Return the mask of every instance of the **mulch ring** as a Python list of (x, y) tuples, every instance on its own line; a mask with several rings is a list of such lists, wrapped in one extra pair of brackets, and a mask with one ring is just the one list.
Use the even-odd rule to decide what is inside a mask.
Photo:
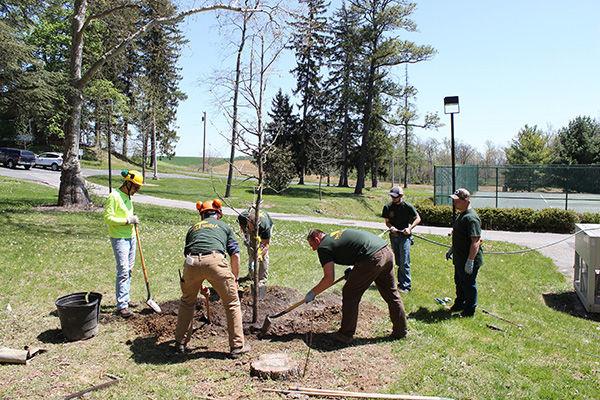
[[(309, 333), (320, 333), (329, 332), (337, 328), (341, 319), (341, 300), (339, 296), (324, 292), (308, 305), (302, 305), (284, 316), (272, 320), (271, 325), (265, 337), (275, 341), (279, 338), (291, 339), (295, 336), (303, 336)], [(252, 324), (252, 294), (249, 287), (239, 291), (240, 295), (245, 335), (260, 338), (260, 331), (266, 316), (278, 313), (304, 297), (303, 293), (291, 288), (274, 286), (269, 286), (264, 297), (259, 304), (258, 322)], [(179, 300), (173, 300), (161, 304), (162, 314), (152, 313), (146, 310), (136, 318), (131, 319), (137, 333), (146, 336), (154, 336), (160, 341), (172, 339), (177, 320)], [(194, 331), (196, 336), (226, 336), (226, 318), (224, 308), (217, 294), (212, 290), (209, 305), (210, 316), (207, 316), (205, 298), (199, 295), (194, 318)], [(381, 310), (367, 302), (361, 303), (359, 319), (361, 325), (370, 325), (376, 321), (381, 320), (382, 314)]]

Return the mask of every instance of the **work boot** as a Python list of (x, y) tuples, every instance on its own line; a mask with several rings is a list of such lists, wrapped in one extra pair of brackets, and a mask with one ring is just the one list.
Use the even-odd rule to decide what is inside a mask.
[(178, 354), (185, 354), (186, 352), (186, 347), (183, 343), (175, 342), (175, 352)]
[(235, 348), (230, 351), (230, 358), (234, 359), (238, 359), (239, 358), (244, 354), (248, 353), (251, 349), (251, 347), (247, 342), (243, 347)]
[(466, 309), (462, 311), (460, 315), (462, 317), (473, 317), (475, 313), (475, 309)]
[(405, 330), (403, 331), (392, 331), (391, 335), (390, 333), (390, 338), (396, 340), (400, 339), (404, 339), (407, 335), (407, 331)]
[(127, 308), (122, 308), (124, 309), (117, 310), (117, 314), (121, 317), (125, 319), (127, 319), (133, 316), (133, 313)]
[(458, 303), (455, 302), (451, 307), (449, 311), (452, 313), (460, 312), (464, 310), (464, 305), (459, 303)]
[(347, 336), (338, 331), (338, 332), (335, 333), (333, 337), (337, 342), (348, 345), (352, 343), (353, 341), (353, 337)]

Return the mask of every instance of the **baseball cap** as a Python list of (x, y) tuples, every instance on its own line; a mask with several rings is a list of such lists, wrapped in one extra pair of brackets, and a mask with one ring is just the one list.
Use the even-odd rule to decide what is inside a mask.
[(404, 190), (400, 187), (394, 187), (390, 190), (389, 194), (390, 196), (395, 198), (404, 194), (403, 191)]
[(448, 197), (451, 197), (453, 199), (460, 199), (464, 200), (470, 198), (470, 193), (467, 189), (463, 188), (458, 188), (453, 194)]

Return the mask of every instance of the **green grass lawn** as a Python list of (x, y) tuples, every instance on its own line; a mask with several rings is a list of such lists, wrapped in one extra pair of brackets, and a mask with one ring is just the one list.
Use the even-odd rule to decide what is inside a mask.
[[(381, 212), (384, 204), (389, 201), (389, 187), (371, 188), (365, 188), (363, 195), (353, 195), (353, 188), (341, 188), (334, 186), (322, 186), (323, 197), (320, 201), (318, 186), (312, 185), (291, 185), (288, 189), (281, 193), (265, 190), (263, 206), (267, 211), (284, 213), (354, 219), (381, 221)], [(154, 181), (147, 180), (148, 185), (144, 186), (140, 193), (158, 197), (179, 200), (196, 201), (216, 197), (215, 189), (221, 196), (225, 193), (226, 178), (212, 177), (212, 179), (200, 180), (165, 178)], [(236, 208), (244, 209), (254, 202), (254, 195), (252, 182), (234, 181), (232, 188), (232, 196), (227, 200)], [(414, 202), (432, 196), (430, 189), (410, 188), (406, 190), (407, 201)], [(86, 178), (92, 182), (108, 186), (108, 176), (94, 176)]]
[[(361, 390), (360, 383), (345, 381), (349, 373), (374, 374), (381, 377), (377, 391), (441, 396), (462, 399), (597, 399), (600, 392), (600, 325), (596, 322), (573, 316), (546, 306), (542, 294), (570, 292), (572, 287), (556, 270), (549, 259), (535, 253), (519, 256), (487, 256), (479, 278), (480, 306), (524, 326), (522, 330), (479, 312), (473, 319), (450, 318), (432, 299), (453, 295), (452, 269), (444, 259), (444, 249), (419, 240), (412, 251), (414, 290), (403, 297), (409, 318), (409, 337), (401, 341), (371, 343), (333, 352), (312, 351), (308, 375), (322, 368), (335, 369), (336, 379), (328, 383), (331, 389)], [(28, 366), (1, 365), (0, 398), (57, 398), (104, 381), (106, 372), (123, 377), (122, 383), (89, 395), (90, 399), (188, 399), (208, 396), (221, 398), (276, 399), (281, 397), (260, 391), (264, 387), (286, 387), (293, 383), (262, 382), (248, 377), (249, 362), (198, 357), (175, 361), (151, 362), (136, 350), (135, 343), (146, 340), (121, 320), (101, 325), (99, 335), (87, 341), (69, 343), (47, 340), (60, 327), (53, 302), (60, 296), (77, 291), (98, 291), (104, 295), (102, 302), (105, 311), (114, 305), (114, 259), (100, 212), (59, 212), (35, 207), (56, 202), (56, 190), (25, 182), (0, 178), (0, 249), (0, 345), (17, 348), (28, 345), (45, 347), (49, 351), (33, 359)], [(135, 205), (141, 220), (141, 235), (154, 298), (160, 302), (180, 298), (177, 271), (183, 261), (182, 250), (186, 228), (197, 219), (197, 213), (149, 206)], [(315, 253), (311, 252), (304, 239), (309, 224), (276, 221), (271, 256), (270, 283), (299, 289), (305, 293), (321, 276)], [(275, 348), (301, 358), (305, 352), (301, 340), (276, 343), (261, 341), (251, 358)], [(389, 331), (385, 307), (376, 290), (368, 290), (363, 300), (379, 306), (381, 322), (367, 337), (378, 337)], [(133, 300), (145, 301), (145, 290), (140, 270), (137, 263), (132, 286)], [(224, 338), (203, 338), (210, 350), (224, 350)], [(341, 354), (363, 358), (356, 362), (334, 364)], [(375, 354), (386, 357), (386, 362), (373, 367), (371, 358)], [(494, 250), (518, 248), (509, 244), (494, 243)], [(285, 200), (289, 202), (316, 202), (299, 196)], [(313, 386), (310, 379), (292, 382), (301, 386)], [(505, 331), (490, 330), (485, 324), (498, 326)], [(337, 227), (323, 226), (329, 232)]]

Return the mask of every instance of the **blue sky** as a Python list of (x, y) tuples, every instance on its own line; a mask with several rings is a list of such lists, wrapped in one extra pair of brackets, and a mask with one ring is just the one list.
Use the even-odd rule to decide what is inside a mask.
[[(449, 135), (449, 116), (443, 115), (443, 97), (454, 95), (460, 96), (460, 114), (455, 117), (455, 135), (457, 140), (469, 143), (483, 151), (486, 140), (505, 147), (524, 124), (537, 125), (544, 130), (561, 128), (577, 115), (588, 115), (600, 120), (600, 0), (577, 0), (570, 2), (554, 0), (500, 0), (417, 1), (417, 10), (413, 17), (420, 31), (413, 33), (402, 33), (402, 37), (420, 44), (431, 44), (438, 52), (432, 60), (407, 67), (410, 81), (418, 90), (417, 106), (420, 113), (437, 111), (446, 125), (437, 131), (416, 131), (419, 137), (434, 137), (441, 141)], [(179, 106), (177, 123), (180, 140), (176, 150), (179, 156), (202, 156), (202, 111), (208, 114), (207, 139), (207, 155), (227, 156), (229, 146), (220, 133), (227, 133), (227, 127), (209, 90), (213, 70), (234, 67), (234, 59), (226, 56), (233, 51), (226, 49), (226, 41), (216, 24), (215, 14), (209, 13), (190, 18), (181, 26), (189, 42), (185, 47), (180, 61), (183, 76), (181, 87), (189, 98)], [(280, 88), (290, 94), (295, 80), (288, 71), (293, 67), (293, 54), (284, 55), (271, 82), (272, 90)], [(394, 74), (400, 82), (404, 82), (404, 65), (394, 68)]]

